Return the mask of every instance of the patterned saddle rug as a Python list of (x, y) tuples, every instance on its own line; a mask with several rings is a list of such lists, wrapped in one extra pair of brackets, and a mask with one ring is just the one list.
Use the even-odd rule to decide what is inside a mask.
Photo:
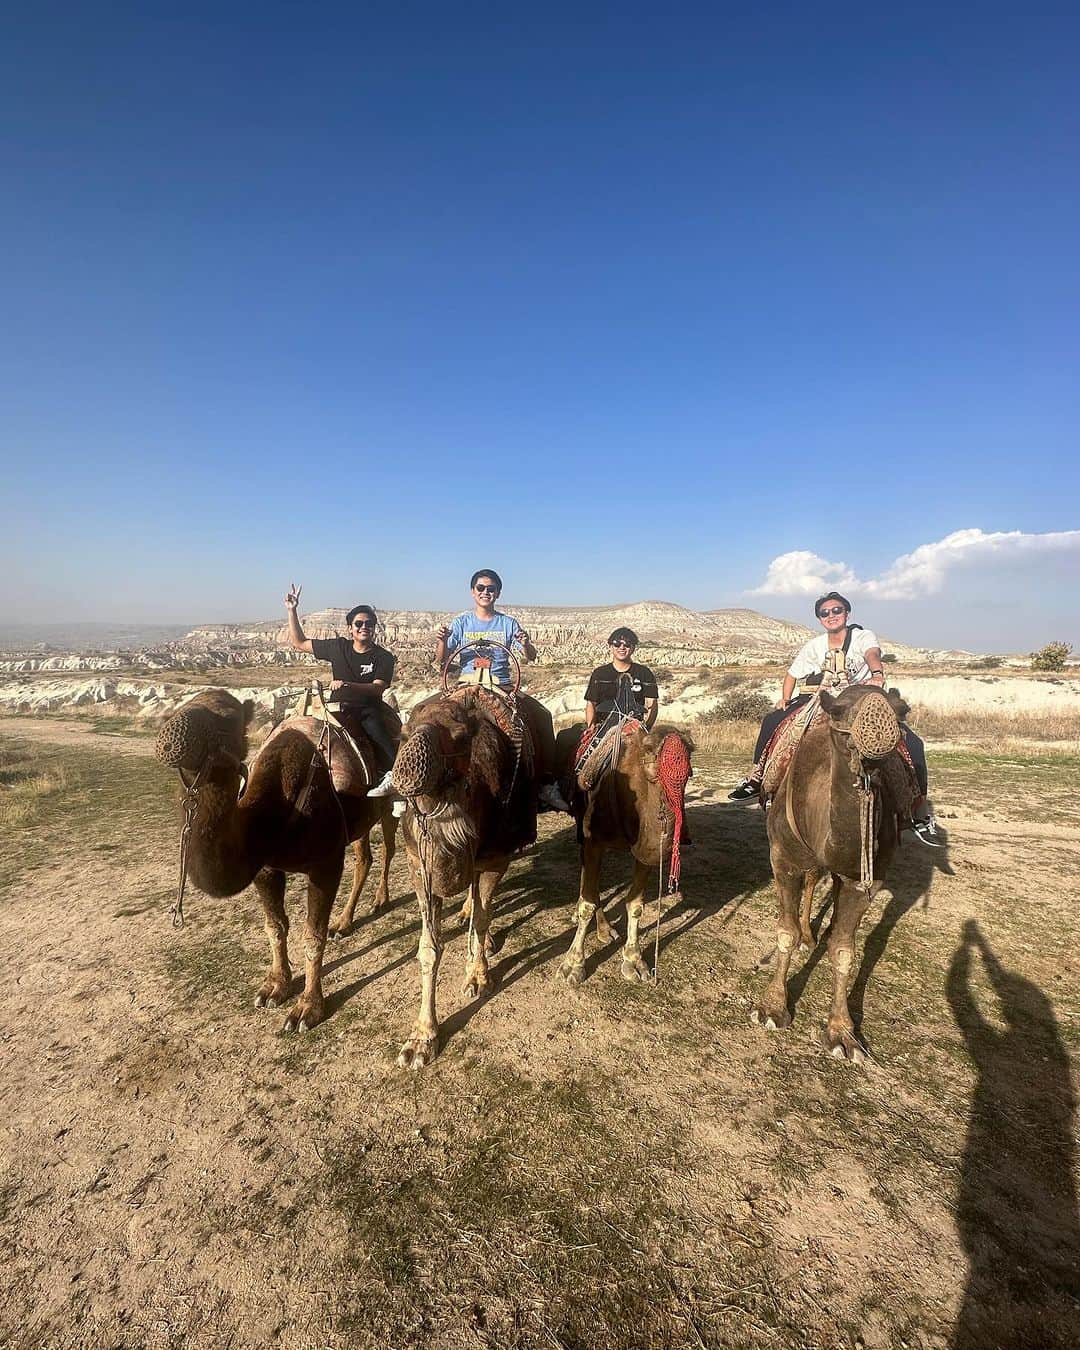
[(532, 774), (535, 757), (533, 738), (527, 720), (511, 695), (489, 686), (477, 683), (459, 684), (447, 695), (450, 699), (467, 707), (479, 706), (511, 741), (520, 756), (520, 765), (526, 774)]

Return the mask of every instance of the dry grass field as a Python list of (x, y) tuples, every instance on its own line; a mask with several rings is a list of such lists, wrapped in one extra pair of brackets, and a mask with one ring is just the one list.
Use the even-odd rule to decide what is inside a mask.
[[(417, 923), (403, 860), (394, 864), (391, 906), (335, 945), (328, 962), (329, 1019), (305, 1036), (280, 1035), (281, 1013), (252, 1006), (267, 955), (254, 893), (223, 902), (190, 892), (184, 930), (169, 927), (178, 840), (175, 780), (122, 721), (0, 720), (0, 924), (7, 975), (0, 996), (4, 1072), (0, 1080), (0, 1345), (145, 1347), (555, 1346), (1068, 1347), (1080, 1342), (1080, 1249), (1076, 1098), (1080, 1029), (1075, 882), (1080, 826), (1080, 748), (987, 734), (931, 751), (932, 784), (951, 848), (935, 854), (908, 841), (866, 923), (851, 1005), (875, 1060), (862, 1070), (826, 1057), (813, 1039), (828, 1002), (828, 964), (819, 948), (795, 962), (793, 1029), (768, 1035), (748, 1021), (772, 945), (774, 912), (762, 815), (723, 800), (746, 758), (751, 728), (733, 723), (699, 732), (682, 897), (662, 914), (659, 983), (632, 987), (620, 979), (617, 946), (591, 950), (586, 983), (572, 994), (555, 975), (571, 935), (577, 856), (568, 819), (543, 816), (539, 846), (512, 866), (497, 908), (496, 992), (481, 1004), (459, 998), (465, 935), (451, 922), (442, 976), (443, 1054), (419, 1076), (394, 1067), (415, 1009)], [(630, 870), (613, 859), (604, 877), (614, 900)]]

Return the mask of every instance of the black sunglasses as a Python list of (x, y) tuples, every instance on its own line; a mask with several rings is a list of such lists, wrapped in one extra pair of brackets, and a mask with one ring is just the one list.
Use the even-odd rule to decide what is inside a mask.
[(375, 628), (376, 624), (375, 621), (369, 620), (355, 620), (352, 627), (359, 628)]
[(819, 611), (818, 618), (833, 617), (845, 613), (844, 607), (839, 606)]
[(479, 593), (488, 593), (496, 595), (498, 594), (498, 588), (493, 585), (477, 585), (474, 589)]

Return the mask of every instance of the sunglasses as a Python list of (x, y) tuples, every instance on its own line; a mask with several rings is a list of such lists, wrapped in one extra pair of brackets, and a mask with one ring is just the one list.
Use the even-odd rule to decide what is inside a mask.
[(819, 611), (819, 618), (833, 617), (845, 613), (844, 607), (836, 606), (831, 608)]
[(618, 640), (610, 644), (614, 648), (623, 648), (633, 650), (634, 644), (631, 642), (624, 640)]
[(482, 593), (496, 595), (498, 594), (498, 588), (493, 585), (478, 585), (474, 588), (477, 593)]
[(376, 626), (375, 622), (370, 620), (358, 620), (353, 623), (353, 628), (362, 629), (375, 628)]

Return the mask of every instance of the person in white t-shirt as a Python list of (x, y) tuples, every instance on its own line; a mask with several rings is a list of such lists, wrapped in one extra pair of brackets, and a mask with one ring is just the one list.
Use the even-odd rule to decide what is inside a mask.
[[(762, 757), (776, 729), (787, 716), (821, 690), (838, 693), (850, 684), (867, 684), (884, 688), (884, 670), (879, 639), (872, 631), (850, 621), (851, 602), (833, 590), (815, 602), (815, 614), (824, 629), (823, 633), (805, 643), (793, 660), (784, 679), (780, 701), (763, 720), (754, 753), (754, 770), (727, 795), (731, 801), (752, 801), (760, 797)], [(920, 794), (913, 811), (913, 831), (922, 842), (940, 847), (936, 823), (926, 800), (928, 777), (923, 743), (906, 725), (902, 730), (916, 773)], [(794, 697), (798, 681), (803, 682), (803, 692)]]

